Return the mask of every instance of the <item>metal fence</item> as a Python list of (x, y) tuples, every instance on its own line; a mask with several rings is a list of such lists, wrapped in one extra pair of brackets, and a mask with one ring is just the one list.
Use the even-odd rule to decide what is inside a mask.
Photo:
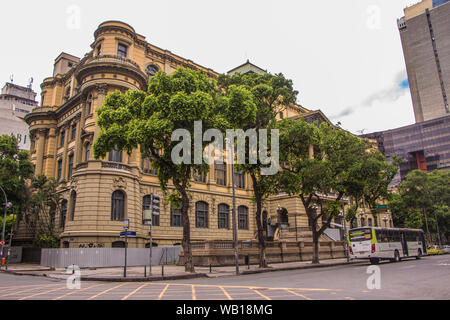
[[(41, 258), (41, 265), (44, 266), (59, 268), (64, 268), (70, 265), (76, 265), (82, 268), (91, 267), (95, 268), (108, 267), (119, 267), (124, 265), (125, 257), (125, 248), (86, 248), (80, 249), (42, 249)], [(173, 247), (152, 247), (152, 265), (156, 265), (174, 263), (178, 261), (179, 255), (181, 248), (180, 246)], [(127, 248), (127, 266), (144, 266), (149, 265), (150, 256), (150, 249)]]

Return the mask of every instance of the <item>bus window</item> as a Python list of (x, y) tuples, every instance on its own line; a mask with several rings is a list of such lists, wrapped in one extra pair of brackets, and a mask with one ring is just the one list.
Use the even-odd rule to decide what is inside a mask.
[(350, 240), (351, 242), (356, 241), (360, 241), (371, 240), (372, 238), (372, 229), (366, 228), (362, 229), (359, 229), (351, 230), (349, 233)]

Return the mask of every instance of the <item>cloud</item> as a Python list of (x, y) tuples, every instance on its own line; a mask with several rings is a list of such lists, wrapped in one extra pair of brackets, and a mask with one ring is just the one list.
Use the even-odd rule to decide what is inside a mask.
[(368, 108), (373, 106), (375, 102), (386, 103), (390, 103), (396, 101), (406, 94), (409, 90), (409, 83), (407, 77), (406, 71), (400, 71), (395, 77), (393, 81), (391, 86), (379, 91), (372, 94), (365, 99), (358, 105), (351, 106), (345, 108), (337, 114), (330, 117), (330, 119), (337, 119), (351, 115), (359, 109), (364, 108)]

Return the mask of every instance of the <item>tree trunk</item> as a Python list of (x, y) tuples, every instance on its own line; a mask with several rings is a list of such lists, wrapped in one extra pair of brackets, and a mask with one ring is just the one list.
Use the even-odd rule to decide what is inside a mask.
[(426, 227), (427, 236), (429, 244), (431, 245), (431, 235), (429, 229), (427, 216), (426, 211), (423, 207), (422, 209), (422, 212), (424, 216)]
[(181, 188), (180, 192), (182, 196), (182, 206), (181, 211), (182, 215), (183, 235), (182, 244), (185, 262), (185, 272), (195, 273), (194, 264), (193, 266), (192, 249), (190, 239), (190, 226), (189, 215), (190, 201), (186, 191)]
[(261, 220), (262, 206), (262, 200), (257, 188), (257, 182), (255, 174), (250, 174), (252, 179), (255, 198), (256, 206), (257, 207), (256, 214), (257, 235), (259, 248), (260, 249), (259, 266), (261, 268), (267, 268), (268, 266), (266, 259), (266, 250), (265, 241), (263, 233), (263, 229)]
[(315, 221), (314, 220), (312, 228), (313, 236), (313, 255), (312, 264), (318, 264), (320, 263), (319, 250), (319, 239), (320, 235), (318, 231), (317, 230), (317, 222)]

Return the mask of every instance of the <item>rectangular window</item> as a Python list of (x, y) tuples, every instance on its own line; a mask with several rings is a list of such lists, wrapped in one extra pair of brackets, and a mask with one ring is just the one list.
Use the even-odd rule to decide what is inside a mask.
[(237, 188), (241, 189), (245, 189), (245, 174), (241, 172), (236, 172), (235, 170), (235, 184)]
[(87, 113), (89, 116), (92, 112), (92, 102), (90, 101), (88, 101), (87, 106)]
[(123, 45), (124, 44), (119, 44), (118, 47), (117, 55), (123, 57), (127, 57), (127, 46)]
[(122, 161), (122, 151), (112, 150), (109, 154), (108, 160), (111, 162), (116, 162), (121, 163)]
[(70, 155), (69, 158), (68, 176), (69, 180), (71, 177), (73, 172), (74, 156), (72, 155)]
[(171, 211), (171, 226), (174, 227), (182, 227), (182, 218), (181, 207), (177, 209), (174, 209), (172, 206)]
[(141, 166), (143, 173), (155, 176), (158, 176), (158, 171), (152, 168), (150, 159), (147, 158), (143, 158), (141, 162)]
[(65, 130), (63, 130), (62, 132), (61, 130), (60, 139), (60, 147), (63, 147), (65, 143)]
[(215, 163), (215, 174), (216, 182), (218, 185), (225, 186), (227, 185), (227, 181), (226, 177), (227, 173), (226, 167), (226, 163), (221, 164), (219, 163)]
[(101, 45), (99, 45), (97, 49), (97, 55), (101, 55)]
[(206, 183), (206, 174), (204, 173), (199, 174), (199, 173), (194, 170), (193, 173), (193, 179), (195, 182)]
[(73, 124), (71, 128), (71, 141), (75, 140), (76, 136), (76, 134), (77, 124)]
[(59, 181), (61, 180), (62, 170), (62, 160), (60, 160), (62, 159), (58, 160), (57, 169), (57, 180)]

